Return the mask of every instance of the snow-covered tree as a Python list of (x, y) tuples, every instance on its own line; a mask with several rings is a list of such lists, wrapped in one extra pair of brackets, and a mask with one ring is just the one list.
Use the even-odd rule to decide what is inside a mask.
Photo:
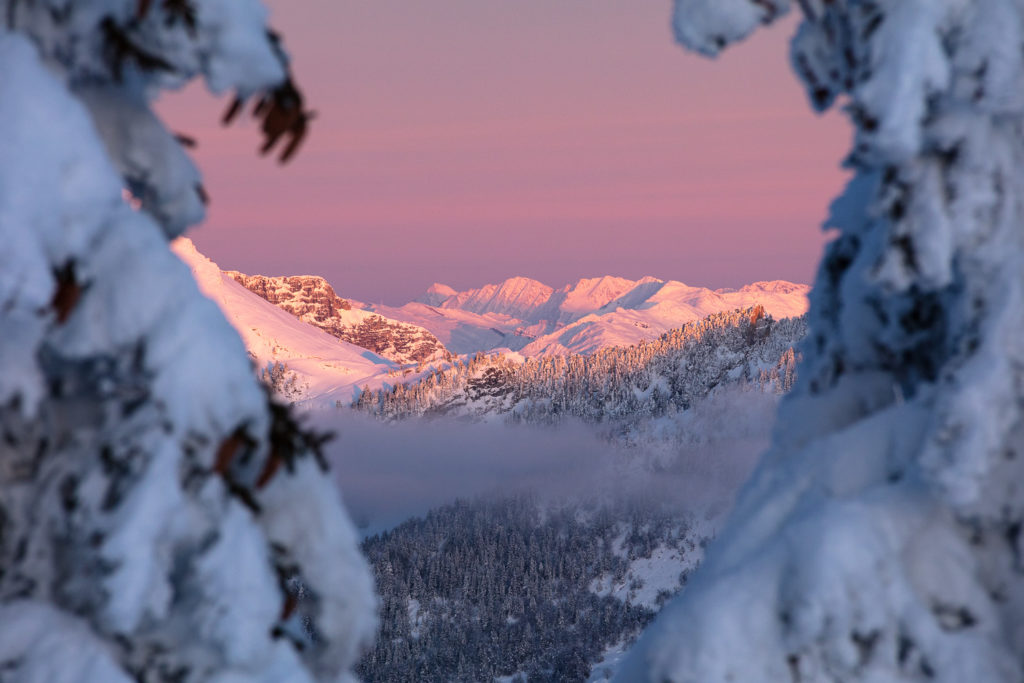
[[(23, 681), (298, 681), (343, 679), (374, 630), (375, 601), (369, 575), (335, 487), (322, 472), (318, 437), (305, 431), (258, 383), (237, 335), (168, 248), (168, 240), (202, 218), (204, 196), (195, 167), (148, 105), (159, 92), (201, 76), (213, 92), (236, 91), (240, 103), (255, 99), (267, 150), (283, 142), (283, 159), (294, 152), (308, 121), (277, 37), (266, 29), (266, 13), (257, 0), (0, 0), (0, 534), (0, 679)], [(137, 210), (122, 198), (125, 188), (134, 196)]]
[[(792, 43), (792, 63), (818, 111), (841, 100), (854, 128), (854, 146), (845, 163), (855, 174), (826, 223), (840, 233), (826, 248), (811, 300), (810, 329), (794, 391), (783, 402), (774, 440), (697, 576), (640, 643), (621, 676), (628, 681), (1022, 681), (1024, 676), (1024, 321), (1024, 5), (1019, 0), (800, 0), (803, 21)], [(676, 0), (674, 25), (680, 43), (710, 56), (788, 11), (790, 0)]]
[(781, 393), (790, 389), (795, 376), (793, 346), (807, 334), (803, 317), (773, 321), (760, 306), (749, 309), (713, 314), (630, 347), (606, 347), (590, 355), (571, 354), (513, 360), (505, 356), (479, 354), (465, 363), (458, 362), (443, 370), (431, 372), (419, 380), (373, 391), (363, 390), (353, 407), (386, 420), (445, 415), (473, 419), (488, 419), (501, 415), (511, 422), (555, 424), (569, 418), (606, 425), (620, 436), (650, 418), (688, 409), (722, 387), (749, 387)]
[(285, 402), (292, 403), (301, 399), (308, 389), (308, 383), (304, 382), (298, 374), (289, 368), (287, 364), (277, 361), (268, 361), (266, 367), (261, 369), (259, 375), (260, 379), (276, 397)]

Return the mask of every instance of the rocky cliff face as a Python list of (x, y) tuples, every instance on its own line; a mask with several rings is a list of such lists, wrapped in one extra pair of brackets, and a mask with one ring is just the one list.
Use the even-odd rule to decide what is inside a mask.
[(320, 277), (312, 276), (269, 277), (260, 275), (246, 275), (237, 271), (227, 271), (226, 273), (245, 287), (269, 302), (274, 304), (301, 318), (309, 316), (318, 323), (327, 323), (337, 318), (339, 311), (348, 311), (353, 308), (350, 302), (339, 297), (328, 282)]
[(357, 308), (349, 301), (338, 296), (329, 283), (321, 277), (312, 276), (271, 277), (259, 275), (246, 275), (234, 270), (227, 273), (240, 284), (267, 301), (342, 340), (359, 346), (398, 363), (416, 363), (440, 359), (449, 355), (443, 344), (426, 329), (412, 324), (397, 321)]
[[(425, 362), (450, 358), (450, 353), (436, 337), (424, 328), (386, 318), (370, 313), (357, 324), (339, 327), (335, 329), (323, 328), (336, 336), (358, 346), (369, 349), (382, 356), (400, 363)], [(364, 314), (369, 312), (357, 311)]]

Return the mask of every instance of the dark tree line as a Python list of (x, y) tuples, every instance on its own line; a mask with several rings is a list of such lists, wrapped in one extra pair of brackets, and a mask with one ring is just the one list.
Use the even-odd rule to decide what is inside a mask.
[(622, 581), (631, 560), (649, 556), (659, 545), (692, 550), (696, 543), (688, 525), (675, 516), (623, 505), (589, 509), (545, 506), (529, 496), (498, 501), (457, 502), (364, 541), (363, 548), (373, 567), (382, 604), (381, 629), (376, 645), (361, 662), (356, 672), (367, 681), (490, 681), (499, 676), (525, 675), (529, 681), (584, 681), (603, 649), (634, 636), (654, 617), (654, 610), (590, 591), (595, 578), (611, 575)]

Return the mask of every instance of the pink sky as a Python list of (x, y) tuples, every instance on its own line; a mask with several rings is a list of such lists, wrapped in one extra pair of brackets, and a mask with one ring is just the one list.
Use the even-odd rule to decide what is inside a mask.
[(439, 0), (430, 3), (411, 0), (271, 0), (272, 23), (283, 32), (299, 82), (318, 115), (306, 147), (287, 168), (255, 157), (258, 137), (251, 124), (222, 130), (217, 123), (225, 105), (197, 88), (160, 104), (171, 127), (200, 139), (196, 157), (213, 200), (208, 221), (190, 234), (200, 248), (223, 267), (264, 274), (321, 274), (345, 297), (392, 303), (408, 301), (436, 280), (461, 289), (524, 274), (556, 286), (583, 277), (610, 274), (633, 278), (649, 275), (712, 287), (735, 286), (764, 278), (810, 282), (823, 240), (818, 227), (845, 178), (837, 166), (850, 137), (840, 116), (815, 117), (788, 66), (787, 45), (793, 22), (767, 31), (713, 63), (685, 52), (671, 41), (668, 2), (628, 3), (618, 0)]

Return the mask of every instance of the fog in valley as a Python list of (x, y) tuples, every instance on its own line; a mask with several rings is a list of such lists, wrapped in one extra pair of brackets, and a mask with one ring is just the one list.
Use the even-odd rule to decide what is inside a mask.
[(692, 409), (676, 415), (637, 423), (624, 435), (608, 436), (613, 427), (574, 422), (548, 426), (440, 418), (383, 422), (347, 410), (314, 412), (308, 415), (309, 424), (337, 435), (327, 446), (327, 454), (349, 510), (364, 534), (375, 534), (451, 501), (485, 496), (489, 498), (531, 493), (550, 503), (629, 501), (677, 509), (681, 513), (717, 514), (727, 507), (768, 443), (777, 400), (775, 395), (730, 389), (716, 394)]

